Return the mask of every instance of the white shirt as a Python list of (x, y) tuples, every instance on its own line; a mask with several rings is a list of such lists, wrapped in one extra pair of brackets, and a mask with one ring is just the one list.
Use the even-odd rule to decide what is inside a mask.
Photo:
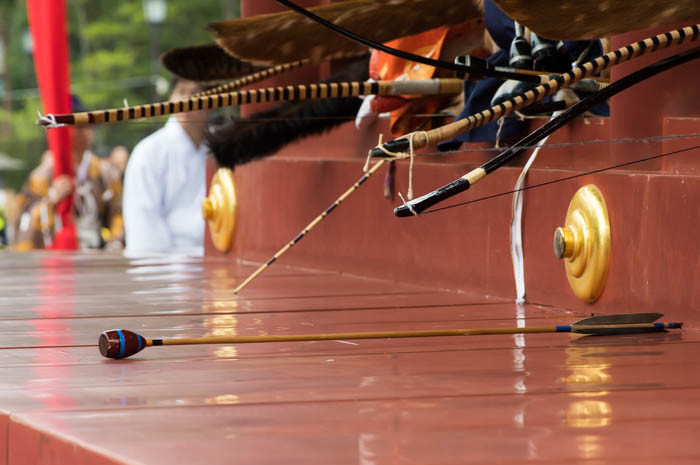
[(203, 254), (204, 222), (201, 212), (201, 203), (205, 196), (205, 163), (208, 150), (204, 142), (197, 149), (175, 117), (170, 117), (164, 127), (144, 139), (134, 148), (126, 168), (123, 197), (123, 210), (127, 253), (175, 251), (198, 254)]

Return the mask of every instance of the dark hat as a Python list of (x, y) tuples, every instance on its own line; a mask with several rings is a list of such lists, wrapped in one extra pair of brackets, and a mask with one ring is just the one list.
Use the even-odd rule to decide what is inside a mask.
[(84, 105), (80, 98), (77, 96), (73, 94), (71, 94), (71, 104), (72, 112), (74, 113), (87, 112), (88, 110)]
[(266, 69), (264, 66), (258, 66), (236, 59), (228, 54), (216, 44), (203, 45), (175, 48), (164, 53), (161, 57), (161, 62), (165, 68), (176, 76), (180, 78), (202, 83), (234, 79)]

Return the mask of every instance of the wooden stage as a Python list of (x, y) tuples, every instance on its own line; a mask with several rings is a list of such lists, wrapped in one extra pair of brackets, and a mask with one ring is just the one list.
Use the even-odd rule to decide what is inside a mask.
[[(385, 199), (382, 170), (236, 298), (231, 290), (360, 178), (365, 155), (386, 126), (359, 133), (348, 124), (324, 135), (292, 143), (271, 159), (235, 168), (237, 215), (232, 251), (222, 255), (205, 233), (206, 258), (127, 259), (117, 254), (0, 252), (0, 465), (227, 464), (421, 465), (484, 464), (700, 464), (700, 241), (700, 113), (698, 109), (700, 60), (651, 79), (611, 99), (611, 119), (577, 119), (554, 136), (528, 176), (528, 185), (543, 183), (554, 186), (527, 191), (523, 224), (523, 247), (528, 305), (515, 305), (510, 246), (511, 192), (524, 160), (505, 167), (454, 202), (499, 195), (494, 200), (419, 218), (397, 219), (390, 212), (400, 201)], [(149, 338), (539, 326), (567, 324), (595, 313), (653, 312), (665, 313), (664, 321), (684, 321), (683, 331), (608, 337), (546, 334), (193, 346), (151, 347), (121, 362), (102, 358), (96, 345), (100, 332), (115, 328), (131, 329)], [(611, 224), (610, 271), (604, 293), (594, 305), (582, 302), (570, 291), (562, 262), (552, 256), (552, 238), (576, 189), (593, 182), (606, 197)], [(415, 160), (415, 189), (418, 196), (457, 178), (494, 155), (471, 145), (466, 152)], [(670, 50), (613, 68), (612, 80), (669, 54)], [(396, 163), (396, 191), (406, 192), (407, 163)], [(651, 34), (647, 32), (612, 37), (613, 49)], [(264, 4), (243, 1), (244, 8)]]
[(441, 464), (472, 463), (696, 464), (700, 462), (700, 335), (695, 325), (676, 332), (643, 335), (599, 337), (559, 334), (263, 344), (230, 346), (151, 347), (128, 360), (103, 360), (95, 346), (101, 330), (128, 328), (149, 337), (282, 334), (349, 331), (522, 326), (565, 324), (586, 315), (538, 305), (519, 306), (505, 299), (469, 297), (462, 293), (336, 273), (276, 265), (237, 299), (229, 291), (254, 268), (225, 257), (132, 259), (107, 254), (2, 252), (0, 284), (0, 465), (71, 464)]

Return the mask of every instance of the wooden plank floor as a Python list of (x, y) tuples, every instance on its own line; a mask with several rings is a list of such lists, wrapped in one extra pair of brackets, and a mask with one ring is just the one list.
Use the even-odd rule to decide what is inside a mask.
[(100, 331), (117, 327), (134, 330), (146, 336), (252, 335), (381, 330), (523, 326), (569, 323), (583, 316), (566, 310), (487, 299), (477, 300), (455, 293), (333, 273), (274, 266), (235, 299), (230, 290), (255, 267), (222, 259), (126, 259), (116, 255), (21, 253), (0, 253), (0, 465), (65, 464), (378, 464), (535, 463), (700, 464), (700, 336), (694, 327), (679, 332), (633, 336), (583, 337), (558, 334), (174, 347), (152, 347), (125, 361), (105, 360), (95, 346)]

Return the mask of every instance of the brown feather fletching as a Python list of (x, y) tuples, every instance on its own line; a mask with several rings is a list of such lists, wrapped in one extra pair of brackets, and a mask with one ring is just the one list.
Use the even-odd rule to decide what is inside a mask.
[(554, 2), (550, 0), (494, 0), (507, 15), (540, 35), (551, 39), (576, 40), (599, 38), (636, 30), (700, 19), (700, 0), (558, 0)]
[[(318, 61), (325, 59), (360, 55), (366, 52), (366, 48), (330, 30), (295, 12), (285, 12), (217, 22), (210, 25), (218, 44), (233, 56), (253, 63), (270, 65), (284, 63), (306, 58)], [(401, 37), (415, 34), (441, 26), (459, 24), (482, 16), (480, 1), (464, 0), (350, 0), (309, 9), (321, 17), (364, 37), (382, 43)]]

